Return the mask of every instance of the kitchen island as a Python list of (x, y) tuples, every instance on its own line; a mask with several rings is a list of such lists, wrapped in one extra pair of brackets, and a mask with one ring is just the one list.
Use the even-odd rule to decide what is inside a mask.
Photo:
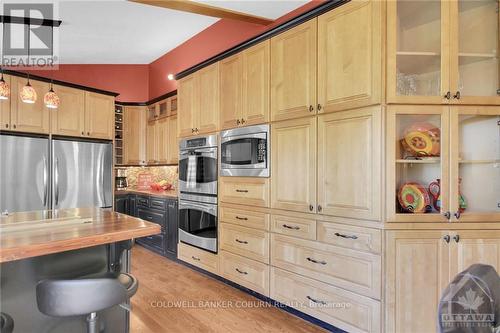
[[(58, 318), (46, 316), (38, 311), (36, 300), (36, 284), (42, 279), (70, 279), (112, 271), (128, 271), (130, 257), (128, 248), (131, 239), (160, 233), (161, 229), (159, 225), (105, 209), (77, 209), (51, 210), (11, 214), (0, 218), (0, 285), (1, 291), (0, 308), (14, 319), (15, 331), (22, 332), (85, 332), (85, 316)], [(128, 332), (129, 313), (118, 305), (99, 313), (101, 325), (106, 326), (106, 332)]]

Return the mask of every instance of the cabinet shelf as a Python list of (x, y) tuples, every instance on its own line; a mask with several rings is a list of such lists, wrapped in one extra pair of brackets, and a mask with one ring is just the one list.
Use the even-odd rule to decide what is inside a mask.
[(413, 160), (401, 159), (397, 159), (396, 162), (398, 164), (436, 164), (440, 163), (440, 159), (431, 159)]
[(490, 159), (492, 160), (459, 160), (459, 163), (462, 164), (491, 164), (500, 163), (500, 160)]
[(399, 56), (440, 56), (440, 53), (438, 52), (417, 51), (416, 51), (398, 51), (396, 54)]

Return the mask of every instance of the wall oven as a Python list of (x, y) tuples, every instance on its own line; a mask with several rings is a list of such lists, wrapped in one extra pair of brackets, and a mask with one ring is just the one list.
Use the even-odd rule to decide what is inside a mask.
[(269, 125), (257, 125), (242, 128), (238, 128), (221, 132), (220, 149), (220, 172), (221, 176), (237, 176), (260, 177), (269, 177), (270, 145)]
[(191, 201), (181, 201), (179, 203), (179, 241), (216, 253), (217, 253), (217, 205)]

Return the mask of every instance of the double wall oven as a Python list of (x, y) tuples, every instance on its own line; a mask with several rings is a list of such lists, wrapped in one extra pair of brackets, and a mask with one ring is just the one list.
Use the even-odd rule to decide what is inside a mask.
[(217, 249), (217, 190), (218, 168), (218, 160), (217, 135), (206, 136), (184, 139), (180, 141), (179, 154), (179, 241), (216, 253)]

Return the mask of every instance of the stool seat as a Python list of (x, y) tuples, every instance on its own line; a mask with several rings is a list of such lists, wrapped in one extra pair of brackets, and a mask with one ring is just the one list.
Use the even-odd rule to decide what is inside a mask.
[(132, 275), (127, 273), (123, 273), (105, 272), (106, 273), (101, 273), (86, 275), (79, 279), (93, 279), (100, 278), (117, 279), (121, 284), (127, 291), (127, 297), (130, 298), (134, 296), (138, 289), (139, 282), (136, 277)]
[(14, 324), (14, 322), (10, 315), (2, 312), (0, 314), (0, 333), (9, 333), (13, 332)]

